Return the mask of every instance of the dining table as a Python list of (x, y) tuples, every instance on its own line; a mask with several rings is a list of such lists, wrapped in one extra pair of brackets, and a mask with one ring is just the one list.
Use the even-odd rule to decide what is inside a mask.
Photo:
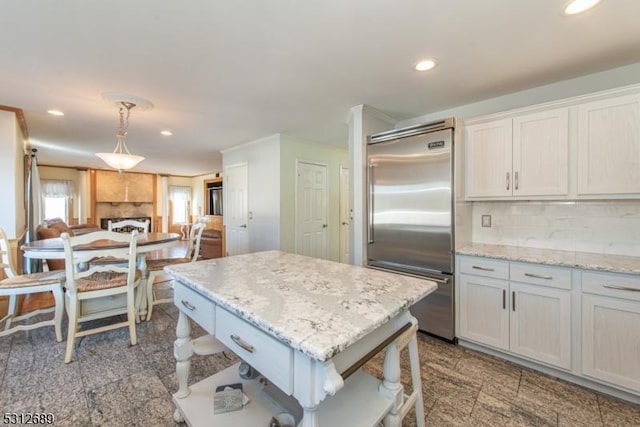
[[(181, 234), (177, 233), (149, 232), (139, 234), (137, 240), (137, 265), (145, 281), (148, 276), (148, 271), (146, 263), (146, 258), (149, 253), (169, 248), (180, 244)], [(59, 237), (47, 239), (37, 240), (24, 244), (21, 248), (26, 258), (47, 260), (48, 259), (65, 259), (63, 240)], [(74, 247), (74, 255), (86, 262), (93, 258), (92, 252), (103, 249), (126, 247), (129, 243), (116, 242), (109, 240), (98, 240), (89, 244)], [(86, 311), (102, 310), (108, 307), (112, 307), (124, 303), (119, 301), (103, 301), (95, 307), (88, 306), (80, 309)], [(146, 314), (146, 286), (141, 283), (140, 299), (140, 315)]]

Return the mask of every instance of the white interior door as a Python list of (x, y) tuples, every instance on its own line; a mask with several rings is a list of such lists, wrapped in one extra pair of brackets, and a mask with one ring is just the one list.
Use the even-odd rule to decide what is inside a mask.
[(224, 196), (224, 220), (226, 228), (226, 245), (227, 255), (235, 255), (249, 253), (248, 207), (248, 167), (246, 163), (242, 163), (225, 168), (224, 176), (226, 181), (223, 188)]
[(349, 263), (350, 251), (349, 239), (350, 233), (350, 193), (349, 189), (350, 183), (350, 172), (348, 168), (341, 167), (340, 172), (340, 199), (339, 203), (340, 219), (340, 234), (339, 238), (340, 244), (340, 262), (345, 263)]
[(328, 229), (327, 214), (328, 199), (327, 184), (327, 166), (297, 161), (296, 196), (296, 253), (317, 258), (327, 259), (327, 233)]

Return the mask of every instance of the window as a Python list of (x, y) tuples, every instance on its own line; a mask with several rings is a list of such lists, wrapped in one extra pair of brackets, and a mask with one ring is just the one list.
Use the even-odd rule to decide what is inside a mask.
[(171, 220), (173, 224), (189, 223), (189, 211), (191, 192), (191, 188), (182, 186), (169, 186), (169, 197), (171, 201)]
[(73, 183), (70, 181), (46, 180), (41, 180), (41, 189), (43, 204), (43, 212), (45, 220), (58, 217), (61, 218), (68, 223), (69, 219), (69, 206), (71, 198), (73, 194)]
[(50, 219), (58, 217), (62, 219), (63, 221), (68, 223), (68, 212), (67, 208), (68, 204), (68, 199), (65, 197), (48, 197), (44, 196), (44, 219)]

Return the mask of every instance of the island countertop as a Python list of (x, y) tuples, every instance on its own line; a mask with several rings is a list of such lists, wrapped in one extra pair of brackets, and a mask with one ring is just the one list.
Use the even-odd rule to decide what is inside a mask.
[(317, 360), (324, 361), (329, 359), (435, 290), (438, 285), (432, 281), (278, 251), (267, 251), (165, 267), (165, 271), (175, 279), (279, 340)]

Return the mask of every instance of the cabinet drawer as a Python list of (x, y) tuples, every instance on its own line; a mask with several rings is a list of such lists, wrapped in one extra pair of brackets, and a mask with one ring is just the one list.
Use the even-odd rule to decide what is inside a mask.
[(509, 262), (489, 258), (475, 257), (468, 257), (464, 256), (460, 258), (460, 271), (463, 273), (507, 280), (509, 277)]
[(175, 281), (174, 298), (174, 302), (176, 306), (210, 334), (215, 334), (215, 314), (216, 308), (215, 303), (209, 300), (188, 287)]
[(571, 289), (571, 270), (566, 268), (540, 265), (536, 264), (522, 263), (518, 263), (512, 262), (510, 268), (510, 280), (524, 283), (528, 283), (562, 289)]
[(216, 338), (222, 342), (241, 358), (260, 372), (285, 393), (289, 394), (293, 393), (293, 378), (292, 374), (293, 362), (293, 350), (286, 345), (258, 329), (254, 326), (218, 306), (216, 314)]
[(590, 272), (584, 271), (582, 274), (582, 292), (615, 297), (633, 300), (640, 301), (640, 276), (615, 274), (600, 272)]

